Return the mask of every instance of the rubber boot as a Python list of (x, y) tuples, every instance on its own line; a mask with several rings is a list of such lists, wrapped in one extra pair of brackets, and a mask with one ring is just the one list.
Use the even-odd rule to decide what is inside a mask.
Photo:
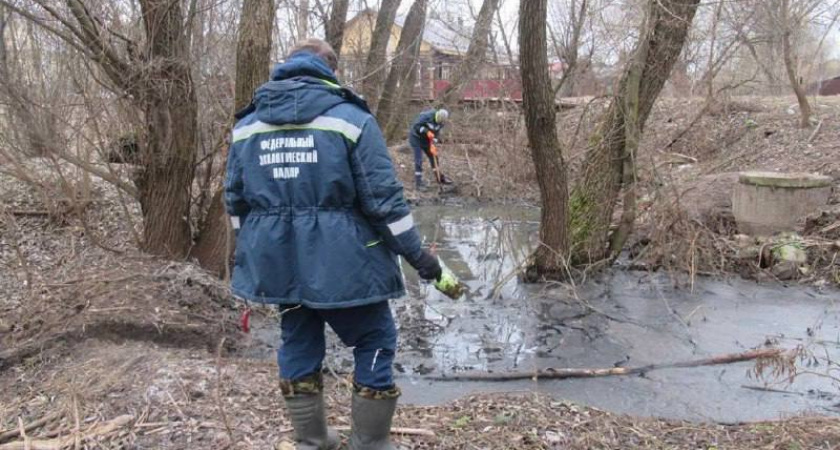
[(390, 442), (390, 433), (393, 416), (396, 408), (397, 398), (373, 399), (363, 397), (354, 392), (352, 399), (352, 408), (351, 417), (352, 425), (349, 446), (349, 450), (397, 450)]
[(420, 191), (424, 191), (427, 190), (428, 185), (423, 181), (422, 176), (415, 176), (415, 184), (416, 190)]
[(301, 450), (336, 450), (340, 444), (340, 438), (336, 431), (327, 427), (323, 392), (316, 393), (301, 393), (284, 397), (286, 405), (295, 433), (296, 449)]

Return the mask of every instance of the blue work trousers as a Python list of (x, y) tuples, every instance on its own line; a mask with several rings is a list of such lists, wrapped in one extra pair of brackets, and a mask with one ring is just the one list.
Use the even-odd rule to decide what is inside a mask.
[(397, 342), (397, 330), (388, 302), (384, 301), (364, 306), (338, 309), (287, 308), (281, 319), (281, 346), (278, 352), (278, 363), (280, 370), (280, 377), (285, 380), (297, 381), (320, 372), (326, 351), (326, 346), (324, 325), (328, 323), (344, 344), (353, 348), (355, 364), (354, 376), (356, 384), (379, 391), (389, 390), (394, 387), (392, 365), (394, 360)]
[(437, 165), (435, 159), (431, 154), (429, 148), (413, 139), (409, 141), (414, 153), (414, 159), (415, 179), (422, 179), (423, 171), (423, 156), (427, 157), (434, 172)]

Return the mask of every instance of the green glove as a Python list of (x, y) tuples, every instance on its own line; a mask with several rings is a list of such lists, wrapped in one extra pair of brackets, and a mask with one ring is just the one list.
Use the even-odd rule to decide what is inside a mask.
[(454, 300), (458, 299), (465, 293), (465, 287), (449, 269), (444, 266), (441, 276), (434, 284), (434, 287), (443, 294)]

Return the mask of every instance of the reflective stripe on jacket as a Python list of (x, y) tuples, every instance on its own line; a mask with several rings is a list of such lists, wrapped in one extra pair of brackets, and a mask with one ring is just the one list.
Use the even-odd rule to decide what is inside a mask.
[(234, 127), (225, 180), (226, 207), (234, 226), (238, 226), (232, 288), (235, 295), (257, 302), (281, 304), (301, 304), (313, 308), (337, 308), (364, 305), (404, 295), (403, 277), (396, 255), (402, 255), (411, 264), (421, 255), (421, 242), (379, 127), (362, 100), (337, 84), (334, 74), (320, 58), (308, 53), (299, 53), (274, 69), (271, 80), (257, 90), (249, 112)]

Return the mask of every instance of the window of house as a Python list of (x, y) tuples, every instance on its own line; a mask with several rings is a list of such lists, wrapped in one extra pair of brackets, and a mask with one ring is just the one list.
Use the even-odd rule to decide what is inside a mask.
[(446, 63), (438, 65), (437, 69), (436, 80), (449, 80), (452, 75), (452, 65)]
[(422, 87), (424, 81), (423, 76), (424, 68), (422, 63), (421, 63), (417, 65), (417, 71), (416, 78), (414, 86), (416, 88)]

